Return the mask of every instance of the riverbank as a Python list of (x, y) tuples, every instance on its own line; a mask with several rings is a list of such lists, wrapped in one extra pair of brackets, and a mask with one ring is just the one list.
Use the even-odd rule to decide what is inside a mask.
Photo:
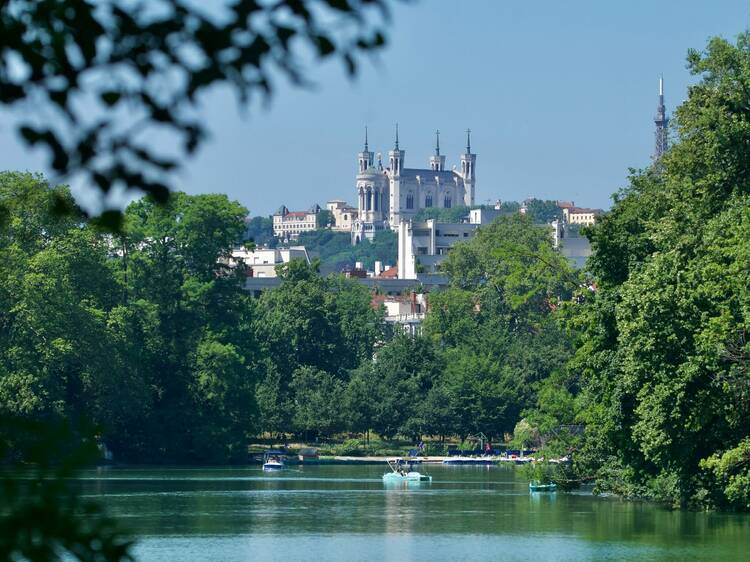
[[(477, 457), (442, 456), (400, 457), (396, 455), (389, 456), (321, 456), (316, 459), (301, 459), (294, 457), (285, 458), (285, 464), (290, 465), (376, 465), (386, 463), (388, 459), (401, 458), (415, 464), (446, 464), (469, 465), (486, 465), (506, 463), (511, 464), (523, 464), (534, 461), (534, 457), (512, 457), (497, 455)], [(262, 458), (252, 458), (252, 464), (261, 464)], [(556, 459), (550, 462), (562, 462)]]

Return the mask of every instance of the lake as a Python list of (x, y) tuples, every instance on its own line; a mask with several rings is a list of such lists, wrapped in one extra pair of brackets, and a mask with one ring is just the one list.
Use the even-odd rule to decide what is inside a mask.
[(385, 466), (319, 466), (291, 467), (279, 474), (266, 474), (258, 467), (236, 468), (101, 468), (83, 473), (84, 494), (105, 503), (109, 511), (139, 538), (135, 553), (141, 562), (197, 560), (229, 562), (250, 560), (309, 561), (376, 561), (549, 560), (744, 560), (750, 558), (750, 516), (742, 515), (672, 511), (647, 503), (597, 497), (584, 490), (575, 493), (529, 494), (527, 483), (515, 467), (449, 467), (426, 465), (419, 470), (433, 476), (433, 483), (386, 488), (381, 480)]

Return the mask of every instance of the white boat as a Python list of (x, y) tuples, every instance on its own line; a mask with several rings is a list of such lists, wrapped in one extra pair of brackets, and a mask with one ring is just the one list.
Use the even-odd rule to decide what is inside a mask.
[(416, 471), (406, 471), (401, 465), (401, 459), (388, 459), (387, 462), (391, 472), (386, 472), (383, 476), (383, 483), (390, 483), (415, 482), (432, 482), (432, 476), (422, 474)]
[(284, 453), (280, 451), (271, 450), (264, 453), (263, 462), (263, 471), (276, 471), (281, 470), (285, 468), (284, 461)]

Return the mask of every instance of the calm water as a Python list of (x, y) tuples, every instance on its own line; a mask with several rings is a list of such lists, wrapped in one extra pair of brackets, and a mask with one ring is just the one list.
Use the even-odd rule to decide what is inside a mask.
[(555, 560), (750, 560), (750, 516), (680, 512), (673, 512), (649, 504), (594, 497), (584, 492), (530, 495), (526, 483), (513, 467), (423, 467), (422, 471), (433, 475), (433, 483), (386, 489), (381, 480), (382, 466), (312, 466), (266, 475), (258, 468), (107, 468), (86, 473), (83, 482), (86, 495), (99, 499), (139, 537), (136, 553), (140, 561), (214, 561), (229, 562), (250, 560), (309, 561), (376, 561)]

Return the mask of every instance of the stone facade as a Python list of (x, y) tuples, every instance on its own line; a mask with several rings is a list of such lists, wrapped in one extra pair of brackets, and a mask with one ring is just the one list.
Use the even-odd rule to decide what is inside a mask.
[(327, 210), (331, 212), (333, 223), (331, 226), (331, 230), (342, 232), (351, 232), (352, 226), (358, 215), (358, 209), (350, 206), (349, 204), (342, 200), (333, 200), (327, 202), (326, 205)]
[(401, 222), (411, 220), (421, 208), (449, 208), (455, 206), (470, 206), (474, 204), (476, 155), (471, 152), (469, 131), (467, 131), (467, 145), (465, 153), (460, 155), (460, 167), (445, 171), (445, 156), (440, 154), (439, 135), (434, 155), (429, 158), (429, 168), (405, 168), (405, 151), (400, 149), (397, 130), (394, 148), (388, 152), (388, 166), (384, 167), (379, 154), (377, 164), (374, 160), (374, 153), (370, 152), (366, 137), (364, 150), (358, 154), (358, 173), (356, 177), (357, 203), (358, 212), (352, 227), (352, 243), (356, 244), (365, 238), (372, 239), (378, 231), (389, 229), (397, 231)]
[(602, 212), (600, 209), (596, 209), (573, 207), (563, 208), (563, 219), (568, 224), (576, 224), (586, 226), (590, 226), (594, 224), (597, 218)]

